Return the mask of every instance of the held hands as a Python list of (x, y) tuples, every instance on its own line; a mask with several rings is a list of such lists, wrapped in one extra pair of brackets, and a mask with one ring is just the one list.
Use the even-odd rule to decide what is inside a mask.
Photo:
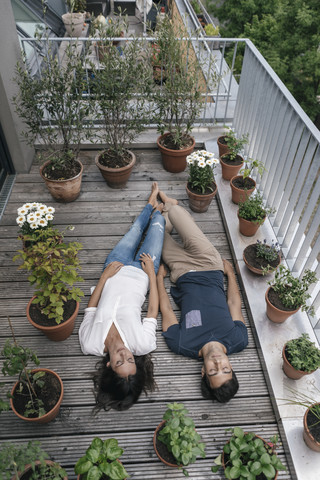
[(143, 271), (150, 277), (150, 275), (154, 274), (154, 264), (150, 254), (148, 254), (142, 253), (140, 256), (140, 260)]

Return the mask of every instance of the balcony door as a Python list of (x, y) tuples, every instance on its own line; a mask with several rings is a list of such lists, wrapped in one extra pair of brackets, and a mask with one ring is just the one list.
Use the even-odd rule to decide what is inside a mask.
[(0, 192), (6, 178), (8, 174), (13, 174), (14, 172), (14, 168), (11, 159), (10, 154), (8, 150), (7, 145), (2, 128), (0, 123)]

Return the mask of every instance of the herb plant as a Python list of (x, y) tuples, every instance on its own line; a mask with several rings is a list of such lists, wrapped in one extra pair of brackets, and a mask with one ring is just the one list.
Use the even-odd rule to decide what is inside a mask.
[[(193, 420), (187, 416), (188, 411), (183, 404), (175, 402), (167, 405), (168, 408), (163, 417), (166, 422), (164, 427), (159, 431), (158, 439), (165, 444), (167, 448), (174, 456), (178, 465), (186, 466), (196, 461), (196, 457), (200, 455), (203, 458), (205, 458), (205, 444), (201, 440), (201, 436), (196, 432)], [(188, 476), (187, 472), (184, 468), (184, 474)]]
[(307, 333), (303, 333), (300, 337), (295, 339), (289, 340), (286, 344), (286, 357), (289, 362), (295, 369), (307, 372), (309, 373), (312, 372), (320, 367), (320, 350), (316, 346), (314, 342), (311, 342)]
[(244, 167), (240, 170), (240, 174), (242, 174), (244, 182), (244, 188), (250, 188), (250, 184), (249, 179), (254, 169), (256, 168), (259, 175), (261, 176), (266, 169), (265, 168), (263, 162), (250, 158), (245, 159), (245, 163)]
[(263, 200), (262, 194), (258, 191), (256, 194), (249, 197), (243, 202), (239, 202), (239, 217), (243, 218), (246, 220), (251, 221), (260, 225), (263, 223), (267, 215), (275, 212), (275, 208), (270, 208), (265, 206)]
[(307, 300), (312, 296), (307, 292), (311, 284), (316, 282), (317, 278), (314, 272), (308, 269), (304, 273), (300, 278), (294, 277), (290, 270), (282, 264), (276, 272), (273, 280), (268, 282), (271, 287), (279, 296), (282, 303), (286, 308), (295, 309), (301, 307), (301, 311), (306, 311), (312, 315), (314, 315), (314, 308), (307, 305)]
[[(257, 437), (254, 433), (246, 433), (239, 427), (225, 430), (233, 432), (230, 441), (223, 447), (224, 457), (224, 474), (227, 479), (240, 479), (255, 480), (260, 474), (264, 474), (267, 479), (274, 479), (277, 470), (286, 470), (286, 468), (282, 463), (275, 453), (276, 445), (278, 439), (276, 435), (267, 444), (261, 439)], [(222, 465), (222, 455), (220, 454), (214, 461), (215, 465), (211, 468), (213, 473), (217, 472)]]
[(270, 262), (275, 261), (278, 257), (280, 248), (278, 242), (274, 243), (273, 239), (271, 245), (268, 245), (266, 239), (264, 239), (262, 243), (260, 240), (257, 240), (256, 245), (256, 255), (259, 257), (263, 258), (267, 261)]
[(83, 480), (98, 480), (106, 475), (109, 480), (121, 480), (129, 476), (122, 464), (117, 459), (123, 454), (123, 449), (118, 446), (118, 441), (113, 438), (105, 440), (104, 441), (97, 437), (93, 439), (91, 444), (87, 450), (85, 455), (78, 460), (74, 469), (76, 474), (80, 474)]
[(205, 32), (207, 36), (218, 36), (219, 34), (219, 26), (214, 27), (212, 23), (208, 23), (210, 24), (205, 25)]
[(186, 158), (189, 171), (188, 183), (191, 188), (203, 194), (208, 190), (213, 191), (212, 185), (214, 181), (214, 169), (216, 165), (219, 161), (215, 158), (213, 153), (208, 152), (204, 150), (200, 150), (192, 153)]
[(248, 143), (249, 139), (249, 135), (248, 133), (244, 134), (240, 137), (237, 137), (236, 133), (235, 133), (234, 129), (230, 128), (228, 132), (225, 136), (225, 141), (228, 146), (229, 150), (228, 154), (224, 154), (228, 157), (229, 160), (235, 160), (238, 154), (239, 155), (243, 149), (244, 145)]
[[(302, 406), (310, 410), (313, 414), (316, 419), (315, 423), (308, 426), (310, 427), (318, 425), (320, 422), (320, 404), (319, 399), (312, 398), (310, 392), (305, 393), (301, 389), (297, 390), (287, 387), (285, 388), (291, 393), (291, 397), (284, 399), (279, 399), (285, 401), (285, 404)], [(314, 384), (313, 387), (316, 391), (319, 397), (320, 391)]]

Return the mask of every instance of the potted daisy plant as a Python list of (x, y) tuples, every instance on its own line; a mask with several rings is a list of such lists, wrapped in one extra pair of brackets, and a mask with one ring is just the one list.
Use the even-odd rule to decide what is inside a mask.
[(217, 187), (214, 178), (214, 170), (219, 161), (219, 160), (215, 158), (214, 154), (205, 150), (199, 150), (187, 156), (187, 162), (189, 173), (186, 189), (189, 199), (189, 203), (191, 210), (199, 213), (206, 212), (217, 191)]

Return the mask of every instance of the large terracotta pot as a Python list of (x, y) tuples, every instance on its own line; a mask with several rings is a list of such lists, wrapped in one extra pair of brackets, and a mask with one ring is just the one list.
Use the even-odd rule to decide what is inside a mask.
[(291, 365), (286, 356), (285, 350), (286, 348), (286, 344), (285, 344), (282, 351), (283, 365), (283, 370), (287, 377), (292, 379), (297, 380), (301, 378), (306, 375), (313, 373), (313, 370), (312, 372), (308, 372), (300, 370), (298, 370)]
[(86, 13), (85, 12), (79, 13), (72, 13), (68, 12), (68, 13), (62, 15), (62, 20), (65, 26), (67, 34), (71, 37), (77, 37), (86, 36), (85, 29), (85, 25), (84, 25), (86, 17)]
[(136, 162), (136, 157), (132, 151), (126, 151), (130, 154), (131, 160), (129, 164), (123, 167), (117, 168), (112, 168), (106, 167), (99, 162), (101, 152), (95, 156), (95, 162), (101, 173), (103, 177), (107, 183), (109, 187), (114, 188), (121, 188), (125, 187), (128, 180), (131, 174), (133, 168)]
[(64, 322), (53, 326), (44, 326), (40, 325), (33, 321), (30, 315), (30, 307), (33, 301), (36, 297), (34, 296), (29, 302), (27, 306), (26, 313), (28, 321), (36, 328), (46, 335), (50, 340), (57, 341), (62, 341), (69, 337), (72, 333), (74, 328), (75, 320), (77, 316), (79, 309), (79, 302), (76, 302), (76, 306), (75, 310), (70, 318)]
[(265, 298), (267, 307), (266, 312), (268, 317), (272, 322), (277, 323), (283, 323), (288, 318), (295, 313), (298, 312), (299, 308), (294, 310), (287, 311), (281, 310), (274, 306), (270, 301), (268, 297), (269, 292), (272, 287), (269, 287), (266, 292), (265, 294)]
[[(306, 444), (309, 448), (317, 452), (320, 452), (320, 442), (319, 442), (315, 439), (310, 431), (310, 430), (307, 423), (307, 418), (310, 408), (310, 406), (306, 411), (304, 415), (303, 424), (304, 426), (303, 437)], [(311, 407), (315, 405), (317, 404), (312, 404)]]
[(162, 421), (157, 427), (154, 433), (153, 439), (153, 443), (154, 449), (159, 459), (166, 465), (170, 467), (179, 468), (179, 465), (177, 464), (167, 462), (166, 460), (162, 458), (157, 448), (157, 435), (159, 431), (160, 430), (161, 430), (165, 423), (165, 421)]
[[(13, 400), (14, 399), (10, 398), (10, 404), (11, 408), (16, 415), (21, 419), (28, 422), (35, 424), (43, 424), (51, 422), (58, 414), (62, 402), (64, 391), (62, 380), (58, 374), (52, 370), (44, 368), (33, 369), (31, 373), (35, 373), (39, 371), (43, 371), (56, 377), (60, 384), (61, 391), (59, 399), (54, 408), (41, 417), (35, 418), (31, 418), (25, 417), (17, 412), (14, 406)], [(14, 386), (11, 392), (11, 396), (14, 396), (17, 387), (19, 383), (19, 380)]]
[(191, 146), (184, 149), (179, 150), (175, 150), (169, 149), (161, 145), (160, 141), (167, 136), (171, 134), (167, 133), (157, 138), (157, 143), (158, 147), (161, 153), (163, 166), (168, 172), (174, 173), (178, 173), (184, 171), (186, 167), (186, 157), (192, 153), (194, 149), (195, 144), (195, 140), (191, 137), (193, 142)]
[[(25, 474), (31, 470), (32, 468), (31, 464), (27, 464), (22, 472), (19, 472), (19, 478), (20, 478)], [(57, 463), (50, 460), (44, 460), (44, 463), (47, 465), (57, 465)], [(41, 465), (41, 461), (37, 460), (34, 462), (36, 466), (39, 465)], [(63, 478), (64, 480), (68, 480), (68, 476), (64, 476)], [(16, 476), (13, 476), (11, 480), (16, 480)]]
[(189, 199), (189, 205), (192, 211), (199, 213), (202, 213), (207, 211), (210, 204), (217, 192), (217, 187), (215, 183), (212, 187), (213, 187), (214, 191), (209, 194), (197, 194), (189, 190), (188, 186), (187, 184), (186, 189)]
[(219, 157), (220, 157), (225, 154), (226, 154), (230, 151), (228, 145), (223, 143), (222, 144), (222, 140), (226, 138), (227, 136), (228, 135), (224, 135), (219, 137), (218, 136), (217, 143), (219, 151)]
[(74, 201), (79, 196), (81, 188), (81, 184), (83, 171), (83, 167), (82, 163), (78, 160), (75, 161), (79, 163), (81, 168), (80, 172), (74, 177), (70, 179), (60, 180), (53, 180), (46, 178), (43, 174), (43, 169), (51, 162), (49, 161), (45, 162), (40, 168), (40, 174), (53, 198), (57, 201), (66, 203)]
[(243, 178), (243, 176), (239, 176), (235, 175), (237, 176), (232, 177), (230, 181), (230, 185), (232, 193), (232, 202), (236, 204), (243, 202), (252, 194), (256, 187), (256, 182), (252, 179), (249, 177), (252, 182), (254, 182), (254, 186), (251, 188), (245, 190), (237, 187), (233, 184), (234, 180), (238, 179), (239, 178)]
[(230, 181), (233, 177), (237, 175), (244, 162), (243, 158), (239, 155), (237, 155), (235, 162), (237, 163), (233, 164), (229, 164), (224, 161), (224, 156), (226, 155), (223, 155), (220, 159), (221, 168), (222, 172), (222, 178)]
[(246, 236), (251, 237), (249, 236), (254, 236), (255, 234), (258, 230), (261, 224), (250, 221), (249, 221), (239, 216), (239, 212), (238, 211), (239, 227), (240, 233)]

